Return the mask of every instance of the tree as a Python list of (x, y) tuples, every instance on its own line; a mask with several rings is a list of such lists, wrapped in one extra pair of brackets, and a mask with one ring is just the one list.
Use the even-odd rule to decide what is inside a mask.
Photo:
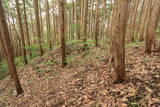
[(44, 52), (43, 51), (42, 44), (41, 40), (42, 42), (41, 38), (41, 34), (40, 25), (39, 10), (39, 5), (38, 0), (34, 0), (34, 6), (36, 19), (36, 28), (38, 39), (38, 43), (40, 51), (40, 55), (42, 56)]
[(118, 83), (120, 83), (124, 81), (125, 75), (125, 46), (124, 48), (125, 41), (125, 37), (127, 21), (128, 2), (128, 0), (117, 0), (114, 8), (115, 8), (116, 13), (114, 17), (112, 29), (111, 33), (111, 37), (113, 52), (114, 66), (114, 70), (116, 74), (115, 82)]
[(84, 6), (85, 7), (81, 9), (83, 9), (82, 22), (82, 34), (85, 46), (84, 44), (84, 50), (86, 46), (87, 36), (87, 23), (88, 9), (88, 0), (84, 0), (83, 4)]
[(47, 36), (49, 44), (50, 49), (52, 49), (51, 36), (51, 31), (50, 18), (49, 9), (49, 5), (48, 0), (45, 0), (46, 10), (46, 17), (47, 31)]
[[(27, 1), (23, 0), (23, 4), (24, 16), (25, 25), (27, 38), (28, 45), (31, 45), (30, 40), (29, 32), (27, 19), (26, 10), (26, 2)], [(30, 49), (29, 52), (30, 57), (32, 57), (32, 54)]]
[(59, 0), (59, 20), (60, 18), (59, 24), (60, 22), (60, 27), (59, 32), (60, 30), (61, 43), (62, 57), (62, 65), (63, 69), (67, 64), (66, 59), (65, 48), (66, 50), (65, 41), (65, 9), (64, 4), (65, 6), (65, 0)]
[(157, 27), (159, 18), (160, 8), (160, 0), (155, 0), (154, 3), (150, 18), (149, 19), (149, 23), (147, 29), (146, 38), (145, 42), (146, 46), (145, 52), (149, 54), (151, 54), (152, 48), (152, 46), (155, 47), (155, 31)]
[(25, 47), (26, 47), (25, 41), (23, 28), (22, 23), (21, 14), (19, 5), (18, 0), (14, 0), (16, 1), (16, 6), (18, 18), (18, 22), (21, 36), (22, 41), (23, 51), (24, 63), (27, 64), (28, 63), (27, 60), (27, 55)]
[(98, 42), (99, 28), (99, 0), (96, 0), (96, 11), (95, 24), (96, 22), (95, 29), (95, 46), (97, 47), (98, 46)]
[(0, 42), (6, 57), (9, 70), (11, 74), (11, 76), (14, 81), (15, 87), (16, 87), (17, 95), (21, 94), (22, 92), (23, 94), (23, 90), (20, 84), (20, 83), (17, 72), (16, 67), (14, 60), (14, 53), (11, 43), (10, 36), (8, 28), (6, 21), (4, 10), (2, 6), (2, 1), (0, 0), (0, 11), (1, 9), (0, 16), (0, 27), (1, 25), (0, 30)]

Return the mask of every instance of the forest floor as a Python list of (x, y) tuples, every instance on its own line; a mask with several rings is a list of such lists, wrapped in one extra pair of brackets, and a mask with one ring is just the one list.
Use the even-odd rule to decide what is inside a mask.
[(0, 81), (0, 107), (7, 107), (5, 106), (14, 107), (128, 107), (160, 107), (160, 53), (152, 53), (152, 55), (148, 55), (144, 53), (144, 46), (137, 47), (139, 46), (128, 47), (126, 50), (126, 77), (125, 81), (121, 84), (113, 84), (112, 79), (113, 65), (109, 65), (106, 60), (107, 52), (105, 48), (99, 47), (97, 48), (93, 47), (89, 47), (87, 51), (82, 51), (81, 46), (77, 45), (67, 48), (68, 57), (67, 58), (68, 66), (62, 70), (60, 62), (60, 49), (55, 50), (47, 53), (42, 57), (37, 58), (33, 60), (27, 65), (18, 69), (21, 83), (24, 90), (24, 94), (17, 97), (16, 96), (14, 85), (10, 83), (9, 77), (5, 78), (4, 80)]

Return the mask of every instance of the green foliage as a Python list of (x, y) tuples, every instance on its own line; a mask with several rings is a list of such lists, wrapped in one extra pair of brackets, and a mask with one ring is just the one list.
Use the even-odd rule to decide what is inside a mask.
[(50, 47), (48, 43), (47, 42), (43, 42), (42, 47), (45, 51), (49, 51), (50, 49)]
[(8, 75), (7, 72), (8, 67), (7, 69), (7, 64), (5, 60), (1, 62), (0, 63), (0, 80), (1, 80), (7, 76)]
[(144, 63), (148, 63), (150, 60), (148, 58), (144, 58), (142, 62)]
[(37, 50), (38, 52), (38, 45), (36, 44), (31, 44), (33, 45), (28, 45), (24, 48), (27, 50), (31, 50), (32, 54), (31, 60), (32, 59), (33, 59), (37, 57), (38, 55)]
[(83, 43), (79, 40), (75, 40), (77, 39), (69, 41), (66, 43), (68, 46), (72, 46), (76, 44)]
[(159, 26), (156, 30), (156, 33), (160, 34), (160, 28)]
[[(0, 63), (0, 80), (4, 79), (9, 73), (7, 72), (8, 70), (8, 68), (6, 60), (5, 60), (1, 62)], [(24, 61), (23, 57), (19, 57), (15, 58), (15, 63), (17, 67), (20, 67), (24, 65), (23, 61), (24, 63)]]
[(50, 60), (46, 62), (45, 63), (46, 66), (53, 65), (55, 62), (51, 60)]
[(159, 26), (156, 30), (156, 32), (158, 35), (158, 40), (160, 40), (160, 28)]
[(91, 47), (94, 43), (95, 45), (95, 40), (88, 39), (86, 43), (87, 45), (91, 45)]
[(128, 98), (128, 103), (127, 101), (128, 107), (139, 107), (139, 103), (137, 102), (143, 97), (139, 94), (136, 94)]
[(126, 48), (131, 47), (138, 46), (142, 45), (142, 42), (138, 41), (134, 41), (136, 42), (131, 42), (125, 45)]
[(75, 55), (71, 54), (72, 55), (67, 56), (66, 61), (68, 64), (72, 62), (75, 58)]
[(24, 65), (24, 58), (22, 57), (19, 57), (15, 58), (15, 63), (17, 67), (20, 67)]
[(38, 74), (42, 74), (50, 72), (50, 70), (43, 70), (37, 69), (34, 71)]
[(135, 101), (130, 102), (128, 103), (128, 107), (139, 107), (137, 102)]

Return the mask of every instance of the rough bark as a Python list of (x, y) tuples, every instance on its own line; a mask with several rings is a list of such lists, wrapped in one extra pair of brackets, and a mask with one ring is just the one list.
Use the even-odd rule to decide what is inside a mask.
[(62, 67), (64, 68), (67, 64), (66, 60), (66, 56), (65, 49), (66, 49), (65, 42), (65, 0), (59, 0), (59, 16), (60, 22), (59, 20), (60, 26), (60, 31), (61, 43), (62, 57)]
[(114, 65), (114, 68), (116, 75), (114, 82), (120, 83), (124, 81), (125, 75), (125, 46), (124, 48), (125, 40), (126, 29), (128, 14), (127, 16), (128, 10), (128, 0), (117, 0), (115, 8), (116, 9), (116, 13), (113, 21), (113, 25), (112, 28), (113, 26), (111, 33), (111, 37), (113, 48)]

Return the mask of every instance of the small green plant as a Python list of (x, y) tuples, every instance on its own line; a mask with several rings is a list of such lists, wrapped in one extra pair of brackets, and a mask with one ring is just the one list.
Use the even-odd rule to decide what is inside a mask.
[(68, 41), (67, 44), (67, 46), (71, 46), (76, 44), (83, 43), (79, 40), (71, 40), (73, 41)]
[(139, 102), (141, 98), (142, 100), (142, 95), (137, 93), (137, 94), (134, 95), (128, 98), (128, 102), (127, 100), (128, 107), (139, 107), (139, 105), (138, 100)]
[(60, 73), (58, 72), (53, 72), (52, 75), (53, 76), (55, 77), (56, 76)]
[(39, 69), (36, 69), (35, 72), (39, 74), (40, 74), (44, 73)]
[(135, 42), (131, 42), (125, 45), (126, 48), (131, 47), (138, 46), (142, 44), (142, 42), (136, 41)]
[(31, 50), (32, 54), (32, 58), (31, 56), (30, 60), (35, 58), (39, 56), (37, 52), (38, 52), (38, 44), (31, 44), (33, 45), (28, 45), (24, 48), (27, 50)]
[(46, 66), (53, 65), (54, 63), (54, 61), (50, 60), (46, 62), (45, 63)]
[(148, 58), (144, 58), (142, 62), (144, 63), (148, 63), (150, 60)]
[(137, 102), (135, 101), (130, 102), (128, 103), (128, 107), (139, 107)]
[(75, 56), (76, 55), (70, 54), (72, 55), (67, 56), (66, 61), (68, 63), (70, 63), (74, 60)]
[(87, 40), (86, 44), (90, 46), (94, 45), (95, 44), (95, 40), (94, 40), (88, 39), (90, 40)]
[(101, 57), (99, 56), (95, 56), (96, 59), (99, 59)]
[(5, 59), (4, 61), (0, 62), (0, 80), (4, 79), (8, 74), (7, 71), (8, 69), (7, 64)]
[(16, 57), (15, 59), (15, 63), (17, 67), (20, 67), (24, 65), (24, 58), (22, 57)]

